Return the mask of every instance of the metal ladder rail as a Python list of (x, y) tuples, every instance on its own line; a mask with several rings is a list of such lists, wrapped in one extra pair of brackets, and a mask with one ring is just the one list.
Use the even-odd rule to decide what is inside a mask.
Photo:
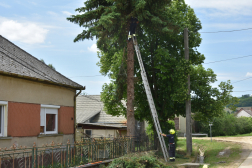
[(164, 158), (166, 162), (168, 161), (167, 158), (169, 157), (166, 146), (164, 141), (164, 137), (159, 134), (163, 132), (162, 131), (159, 122), (158, 117), (155, 106), (151, 92), (150, 87), (148, 82), (147, 77), (143, 64), (140, 51), (137, 42), (137, 40), (132, 37), (135, 49), (139, 63), (141, 71), (141, 75), (144, 85), (148, 101), (148, 103), (150, 107), (155, 126), (159, 139), (162, 150), (164, 157)]

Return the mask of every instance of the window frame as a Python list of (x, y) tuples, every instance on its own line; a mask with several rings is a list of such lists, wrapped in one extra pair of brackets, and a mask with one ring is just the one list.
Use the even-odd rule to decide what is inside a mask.
[(1, 128), (0, 137), (4, 137), (6, 133), (5, 132), (5, 116), (6, 118), (5, 114), (7, 110), (7, 108), (8, 102), (6, 101), (0, 101), (1, 115), (0, 113), (1, 117), (1, 121), (0, 125), (1, 123)]
[(87, 135), (84, 136), (87, 136), (89, 134), (86, 133), (86, 131), (90, 131), (91, 133), (90, 137), (92, 137), (92, 133), (93, 133), (92, 129), (85, 129), (85, 133), (86, 134), (87, 134)]
[[(41, 121), (41, 117), (40, 120), (40, 126), (43, 126), (44, 126), (44, 131), (39, 134), (58, 134), (58, 108), (59, 110), (60, 106), (53, 105), (49, 105), (41, 104), (40, 112), (40, 118), (41, 116), (42, 115), (44, 115), (45, 124), (43, 125), (42, 125)], [(46, 131), (46, 114), (53, 114), (57, 115), (55, 117), (55, 131)], [(46, 109), (57, 109), (57, 111), (55, 112), (46, 111)], [(44, 114), (41, 114), (42, 113), (42, 109), (45, 109)]]

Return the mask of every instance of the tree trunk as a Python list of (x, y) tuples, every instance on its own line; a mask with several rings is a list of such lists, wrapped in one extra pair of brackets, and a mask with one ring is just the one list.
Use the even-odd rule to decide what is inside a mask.
[(134, 108), (134, 51), (133, 40), (131, 39), (127, 44), (127, 136), (131, 136), (129, 137), (135, 136), (135, 125)]

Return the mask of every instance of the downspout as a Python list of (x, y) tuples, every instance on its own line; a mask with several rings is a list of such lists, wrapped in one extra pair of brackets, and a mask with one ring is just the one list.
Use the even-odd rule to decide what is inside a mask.
[(80, 91), (85, 90), (85, 86), (84, 85), (83, 89), (80, 89), (78, 93), (74, 96), (74, 142), (76, 142), (76, 131), (77, 127), (76, 118), (76, 97), (82, 92)]

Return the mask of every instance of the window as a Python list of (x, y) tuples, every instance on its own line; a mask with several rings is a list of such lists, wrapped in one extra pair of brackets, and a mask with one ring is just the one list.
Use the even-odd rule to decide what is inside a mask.
[(91, 137), (92, 135), (92, 130), (85, 130), (86, 137)]
[(7, 109), (6, 107), (8, 103), (9, 102), (4, 101), (0, 101), (0, 136), (7, 136), (7, 114), (6, 110), (7, 112), (6, 108)]
[(41, 105), (40, 120), (40, 133), (43, 134), (57, 134), (58, 132), (58, 110), (60, 107), (61, 106), (47, 105)]

